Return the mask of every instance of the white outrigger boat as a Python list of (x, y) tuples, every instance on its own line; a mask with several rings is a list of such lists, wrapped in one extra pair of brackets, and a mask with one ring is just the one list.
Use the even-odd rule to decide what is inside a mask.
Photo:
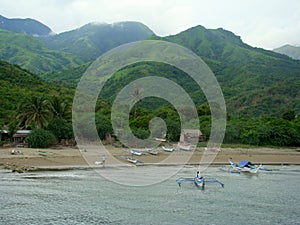
[(156, 150), (152, 149), (147, 149), (147, 151), (148, 153), (153, 155), (157, 155), (158, 153)]
[(167, 148), (163, 146), (163, 148), (162, 146), (163, 150), (168, 152), (172, 152), (176, 149), (172, 147), (171, 148)]
[(231, 172), (235, 172), (239, 173), (242, 172), (254, 174), (258, 173), (258, 172), (262, 167), (262, 165), (257, 166), (253, 164), (249, 161), (243, 160), (241, 161), (237, 164), (229, 160), (229, 162), (231, 166)]
[(178, 149), (186, 151), (194, 150), (195, 149), (195, 145), (193, 145), (186, 143), (178, 143)]
[(142, 154), (143, 153), (138, 151), (132, 150), (130, 150), (130, 152), (132, 155), (141, 156)]
[(204, 189), (206, 183), (219, 183), (224, 189), (224, 183), (221, 182), (214, 178), (205, 178), (201, 176), (202, 177), (197, 176), (199, 175), (199, 170), (194, 178), (180, 178), (176, 180), (177, 184), (181, 187), (181, 183), (184, 182), (191, 182), (195, 184), (195, 186), (200, 188)]
[(131, 157), (127, 157), (127, 161), (135, 164), (139, 161), (136, 159)]

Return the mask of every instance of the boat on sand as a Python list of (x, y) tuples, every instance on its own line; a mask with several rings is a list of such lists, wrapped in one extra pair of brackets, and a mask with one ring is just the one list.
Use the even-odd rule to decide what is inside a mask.
[(164, 147), (162, 147), (164, 151), (171, 152), (172, 152), (176, 149), (172, 147), (168, 148), (167, 148), (163, 146)]
[(158, 153), (156, 150), (152, 149), (147, 149), (147, 151), (148, 153), (153, 155), (157, 155)]
[(142, 152), (137, 151), (132, 149), (131, 151), (130, 149), (130, 153), (133, 155), (140, 156), (142, 155)]

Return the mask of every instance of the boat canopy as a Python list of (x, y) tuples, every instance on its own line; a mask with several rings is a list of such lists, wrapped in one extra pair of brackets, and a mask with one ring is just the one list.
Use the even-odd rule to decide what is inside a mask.
[(250, 161), (243, 160), (239, 162), (238, 165), (240, 167), (250, 166), (253, 165)]

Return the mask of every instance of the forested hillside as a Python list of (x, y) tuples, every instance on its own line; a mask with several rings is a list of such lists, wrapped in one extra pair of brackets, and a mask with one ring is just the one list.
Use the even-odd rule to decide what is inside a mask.
[[(0, 124), (4, 124), (4, 120), (8, 120), (16, 117), (17, 107), (23, 102), (29, 99), (34, 96), (44, 96), (45, 98), (49, 98), (53, 96), (59, 96), (66, 99), (71, 103), (74, 90), (55, 85), (48, 84), (41, 80), (38, 76), (31, 73), (30, 72), (20, 68), (19, 66), (10, 64), (4, 61), (0, 61), (0, 93), (1, 97), (0, 104)], [(10, 121), (6, 121), (6, 123)]]
[(289, 45), (285, 45), (283, 46), (282, 46), (273, 50), (274, 51), (278, 53), (284, 54), (294, 59), (300, 60), (300, 46), (293, 46)]
[(32, 73), (39, 74), (48, 71), (52, 71), (77, 66), (83, 63), (83, 62), (78, 56), (68, 53), (51, 50), (44, 45), (40, 40), (34, 37), (25, 34), (21, 34), (10, 31), (0, 29), (0, 60), (4, 60), (17, 65), (32, 72)]
[(102, 54), (111, 49), (125, 43), (142, 40), (154, 34), (148, 27), (141, 23), (137, 22), (119, 22), (121, 23), (107, 24), (91, 23), (83, 26), (77, 29), (55, 35), (44, 37), (40, 39), (51, 49), (75, 54), (81, 57), (85, 62), (96, 59)]
[[(298, 87), (300, 86), (300, 61), (294, 60), (286, 56), (262, 49), (252, 47), (242, 42), (240, 38), (232, 33), (222, 29), (211, 30), (198, 26), (176, 35), (165, 37), (159, 37), (153, 36), (152, 39), (158, 39), (177, 43), (190, 49), (200, 56), (209, 66), (215, 74), (224, 94), (228, 112), (232, 115), (254, 117), (263, 115), (272, 116), (280, 116), (285, 110), (289, 109), (294, 110), (298, 115), (300, 112), (300, 92)], [(119, 72), (107, 82), (106, 86), (103, 91), (103, 96), (112, 99), (124, 86), (135, 79), (145, 76), (152, 75), (158, 75), (166, 77), (176, 82), (185, 88), (192, 97), (197, 105), (205, 103), (206, 100), (200, 89), (181, 71), (175, 68), (164, 65), (152, 63), (138, 63)], [(75, 87), (88, 64), (74, 69), (56, 72), (43, 75), (43, 78), (50, 82), (61, 83)], [(144, 103), (150, 107), (155, 107), (155, 102), (154, 102)]]
[(35, 36), (44, 36), (49, 35), (53, 33), (51, 29), (47, 26), (36, 20), (29, 18), (24, 19), (16, 18), (10, 19), (0, 15), (0, 29), (2, 29), (12, 31), (18, 33), (22, 33)]

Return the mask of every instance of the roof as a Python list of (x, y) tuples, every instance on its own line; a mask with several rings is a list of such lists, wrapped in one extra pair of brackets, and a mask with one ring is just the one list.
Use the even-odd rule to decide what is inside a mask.
[(31, 130), (18, 130), (13, 136), (14, 138), (19, 137), (26, 137), (30, 134)]
[(186, 135), (193, 136), (197, 136), (202, 135), (201, 131), (198, 129), (183, 129), (183, 134)]
[(250, 165), (253, 164), (249, 161), (243, 160), (239, 162), (238, 165), (238, 166), (243, 167), (248, 166), (246, 165)]

